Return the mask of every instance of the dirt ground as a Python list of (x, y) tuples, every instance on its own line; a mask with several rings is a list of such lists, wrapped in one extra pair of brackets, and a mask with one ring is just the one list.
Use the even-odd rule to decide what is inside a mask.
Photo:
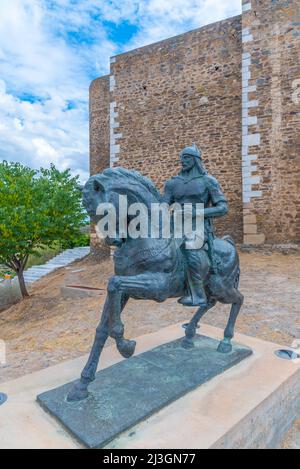
[[(0, 367), (0, 383), (84, 354), (89, 352), (104, 300), (107, 281), (112, 272), (112, 264), (110, 260), (97, 264), (87, 258), (79, 262), (73, 264), (71, 268), (61, 269), (35, 283), (30, 289), (31, 297), (0, 313), (0, 340), (5, 340), (7, 351), (7, 364)], [(245, 297), (245, 302), (237, 323), (237, 330), (242, 333), (258, 337), (265, 340), (289, 346), (295, 338), (300, 338), (300, 316), (299, 312), (300, 292), (299, 278), (300, 264), (300, 255), (294, 255), (250, 253), (241, 253), (241, 290)], [(135, 337), (148, 332), (153, 332), (168, 325), (189, 320), (195, 309), (182, 307), (176, 300), (169, 300), (162, 304), (147, 301), (141, 302), (131, 300), (126, 307), (123, 316), (127, 338)], [(69, 283), (104, 288), (100, 298), (63, 298), (60, 293), (60, 287)], [(202, 321), (224, 329), (228, 316), (230, 307), (226, 305), (218, 305), (204, 316)]]

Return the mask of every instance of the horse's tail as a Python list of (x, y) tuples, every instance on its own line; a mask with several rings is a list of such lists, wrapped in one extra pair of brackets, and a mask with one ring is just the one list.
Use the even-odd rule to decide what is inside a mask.
[[(240, 277), (240, 273), (241, 273), (240, 269), (239, 260), (238, 263), (236, 267), (232, 273), (232, 277), (233, 285), (235, 289), (238, 289), (239, 285)], [(236, 245), (233, 239), (230, 235), (225, 235), (222, 239), (227, 242), (230, 243), (236, 250)]]
[(240, 267), (238, 266), (236, 277), (234, 283), (234, 288), (237, 289), (238, 289), (239, 285), (240, 277)]

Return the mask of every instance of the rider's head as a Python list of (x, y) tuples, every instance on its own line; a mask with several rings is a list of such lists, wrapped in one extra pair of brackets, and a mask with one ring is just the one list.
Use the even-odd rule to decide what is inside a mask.
[(186, 147), (181, 153), (180, 155), (181, 165), (182, 163), (182, 168), (183, 172), (192, 170), (195, 166), (202, 174), (204, 171), (204, 169), (202, 161), (202, 153), (194, 143), (193, 146)]

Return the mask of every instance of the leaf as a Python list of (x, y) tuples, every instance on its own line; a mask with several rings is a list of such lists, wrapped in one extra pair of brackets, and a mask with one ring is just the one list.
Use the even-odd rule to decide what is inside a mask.
[(56, 242), (63, 244), (80, 237), (80, 227), (84, 225), (86, 217), (81, 202), (81, 193), (78, 189), (78, 178), (71, 175), (69, 170), (61, 172), (53, 165), (48, 169), (33, 170), (18, 163), (10, 163), (4, 160), (0, 165), (0, 255), (1, 263), (14, 264), (13, 259), (20, 261), (30, 254), (35, 253), (40, 246), (51, 246)]

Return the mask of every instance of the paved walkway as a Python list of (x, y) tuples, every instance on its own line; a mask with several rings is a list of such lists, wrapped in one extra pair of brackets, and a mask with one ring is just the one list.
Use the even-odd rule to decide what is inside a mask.
[(59, 268), (64, 267), (77, 260), (79, 260), (86, 256), (90, 253), (90, 247), (88, 246), (86, 247), (80, 247), (66, 250), (50, 260), (44, 265), (34, 266), (24, 272), (25, 283), (29, 284), (41, 278)]

